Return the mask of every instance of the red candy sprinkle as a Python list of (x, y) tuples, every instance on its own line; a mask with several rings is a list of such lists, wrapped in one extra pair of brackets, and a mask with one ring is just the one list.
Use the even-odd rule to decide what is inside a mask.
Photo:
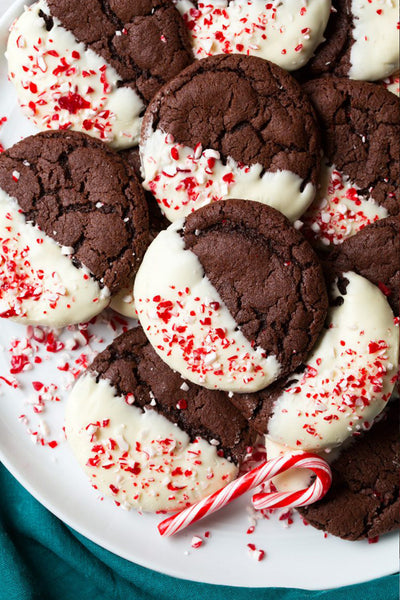
[(66, 110), (72, 114), (77, 114), (79, 110), (91, 108), (90, 103), (77, 93), (73, 93), (69, 92), (67, 96), (60, 97), (58, 100), (58, 103), (61, 108)]

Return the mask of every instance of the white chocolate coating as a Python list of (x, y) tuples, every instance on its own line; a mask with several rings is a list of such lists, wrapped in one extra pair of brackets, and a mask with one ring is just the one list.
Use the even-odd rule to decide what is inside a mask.
[(302, 219), (309, 234), (321, 244), (327, 246), (340, 244), (346, 239), (352, 236), (369, 224), (389, 216), (386, 208), (377, 204), (372, 197), (366, 199), (357, 193), (360, 188), (334, 166), (330, 166), (326, 160), (322, 165), (320, 176), (320, 186), (315, 200)]
[(133, 282), (131, 287), (121, 289), (117, 294), (112, 297), (110, 304), (110, 308), (122, 315), (129, 318), (136, 319), (138, 318), (137, 315), (133, 295)]
[(263, 168), (259, 163), (251, 166), (240, 165), (229, 157), (225, 166), (217, 151), (209, 149), (203, 150), (199, 145), (194, 149), (175, 143), (172, 136), (160, 130), (153, 131), (150, 129), (143, 137), (140, 148), (144, 188), (152, 192), (166, 217), (172, 222), (182, 218), (201, 207), (215, 201), (231, 198), (238, 198), (258, 201), (273, 207), (293, 221), (299, 218), (311, 203), (315, 194), (314, 186), (309, 182), (301, 192), (303, 180), (296, 174), (286, 170), (274, 172), (265, 172), (260, 178)]
[(96, 488), (127, 508), (134, 507), (144, 511), (154, 512), (160, 510), (174, 511), (182, 509), (221, 488), (235, 478), (238, 470), (236, 466), (223, 457), (218, 456), (216, 447), (201, 438), (191, 442), (187, 434), (164, 417), (153, 410), (143, 410), (133, 405), (129, 405), (123, 397), (117, 396), (114, 389), (106, 379), (100, 379), (98, 383), (93, 375), (84, 373), (75, 385), (67, 402), (65, 418), (67, 439), (80, 465)]
[(49, 33), (46, 29), (45, 21), (38, 16), (41, 9), (46, 15), (50, 12), (45, 0), (40, 1), (27, 8), (11, 29), (7, 47), (9, 78), (15, 86), (20, 104), (26, 116), (32, 120), (40, 130), (59, 129), (71, 129), (81, 131), (99, 139), (118, 149), (127, 148), (138, 143), (141, 124), (140, 114), (145, 106), (134, 90), (126, 87), (117, 88), (117, 82), (121, 80), (116, 71), (99, 56), (74, 38), (72, 33), (63, 28), (59, 20), (53, 17), (54, 25)]
[(189, 0), (176, 0), (176, 5), (183, 17), (191, 35), (194, 55), (199, 58), (222, 53), (238, 53), (257, 56), (269, 60), (290, 71), (298, 69), (306, 64), (319, 44), (324, 40), (323, 34), (330, 15), (331, 4), (330, 0), (310, 0), (306, 2), (297, 0), (273, 0), (269, 2), (258, 0), (243, 2), (239, 0), (209, 0), (198, 3), (197, 7)]
[(354, 40), (351, 50), (350, 57), (351, 67), (348, 76), (353, 79), (373, 81), (385, 78), (399, 69), (399, 31), (398, 27), (399, 17), (399, 0), (352, 0), (351, 7), (354, 27), (352, 33)]
[(147, 337), (160, 357), (174, 370), (179, 372), (184, 378), (210, 389), (217, 389), (239, 393), (261, 390), (279, 376), (280, 366), (275, 356), (266, 356), (262, 349), (253, 347), (238, 328), (237, 324), (214, 287), (205, 275), (200, 262), (193, 252), (184, 248), (184, 240), (178, 232), (183, 228), (183, 221), (177, 221), (157, 236), (148, 249), (135, 279), (134, 294), (139, 320)]
[(101, 289), (86, 267), (76, 268), (69, 257), (69, 249), (61, 246), (35, 226), (25, 220), (15, 200), (0, 188), (0, 317), (6, 317), (28, 324), (46, 325), (58, 327), (86, 321), (102, 311), (110, 303), (108, 288)]
[[(384, 409), (394, 387), (398, 361), (399, 332), (386, 299), (379, 289), (364, 278), (351, 271), (344, 275), (349, 281), (342, 305), (332, 308), (329, 315), (329, 327), (324, 331), (309, 357), (305, 370), (299, 376), (291, 376), (288, 380), (299, 379), (282, 392), (275, 402), (273, 414), (268, 423), (268, 434), (271, 440), (289, 448), (316, 451), (337, 447), (356, 431), (369, 426), (375, 417)], [(337, 289), (334, 296), (340, 296)]]

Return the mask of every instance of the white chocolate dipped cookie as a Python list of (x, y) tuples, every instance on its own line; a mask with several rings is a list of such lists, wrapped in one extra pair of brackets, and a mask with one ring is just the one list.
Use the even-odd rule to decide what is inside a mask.
[(309, 81), (303, 86), (309, 95), (318, 115), (321, 127), (324, 154), (317, 197), (302, 218), (304, 225), (303, 232), (309, 241), (319, 247), (332, 247), (355, 235), (365, 227), (379, 220), (399, 214), (400, 201), (398, 183), (400, 172), (400, 117), (397, 98), (382, 87), (371, 83), (332, 77)]
[(144, 189), (152, 192), (165, 216), (172, 222), (187, 215), (205, 205), (225, 198), (242, 198), (271, 205), (294, 222), (314, 200), (320, 157), (318, 131), (311, 106), (295, 80), (285, 71), (273, 64), (256, 57), (237, 55), (211, 57), (197, 61), (163, 88), (148, 107), (144, 120), (140, 148)]
[(324, 74), (329, 74), (341, 77), (347, 77), (354, 80), (377, 81), (389, 77), (399, 69), (399, 46), (398, 42), (399, 28), (399, 0), (335, 0), (330, 18), (324, 34), (326, 40), (316, 49), (314, 57), (310, 60), (305, 69), (307, 75), (318, 76)]
[(231, 404), (223, 393), (211, 392), (185, 382), (165, 365), (154, 352), (140, 328), (135, 328), (122, 335), (97, 357), (87, 373), (78, 380), (68, 400), (66, 412), (66, 431), (67, 439), (80, 465), (89, 477), (96, 490), (111, 497), (125, 508), (132, 507), (149, 512), (178, 510), (184, 508), (224, 486), (236, 477), (239, 465), (254, 437), (240, 413)]
[[(45, 132), (21, 141), (0, 156), (0, 271), (2, 283), (0, 294), (0, 316), (26, 323), (59, 327), (88, 320), (100, 312), (109, 304), (111, 295), (119, 290), (138, 266), (148, 241), (148, 226), (145, 202), (139, 183), (117, 155), (95, 140), (79, 133)], [(104, 234), (108, 229), (114, 236)]]
[(334, 286), (331, 296), (334, 300), (324, 329), (300, 372), (295, 372), (284, 381), (251, 397), (234, 396), (232, 400), (246, 415), (259, 432), (266, 434), (271, 441), (291, 450), (303, 450), (317, 452), (329, 451), (339, 446), (355, 433), (369, 429), (375, 419), (385, 408), (394, 388), (398, 364), (399, 341), (398, 318), (394, 318), (392, 311), (383, 293), (368, 280), (353, 272), (345, 273)]
[(148, 249), (136, 277), (134, 288), (135, 302), (139, 320), (154, 349), (169, 366), (194, 383), (213, 389), (244, 393), (262, 389), (300, 364), (312, 347), (322, 327), (326, 315), (327, 297), (320, 265), (310, 246), (280, 213), (265, 205), (238, 200), (228, 200), (209, 205), (191, 215), (185, 221), (177, 221), (157, 236)]
[[(9, 78), (15, 86), (20, 104), (24, 112), (41, 130), (58, 129), (70, 129), (82, 131), (119, 149), (136, 145), (139, 140), (142, 114), (148, 102), (161, 85), (191, 62), (189, 41), (177, 10), (166, 2), (160, 2), (155, 11), (151, 2), (136, 6), (123, 1), (112, 14), (107, 13), (100, 1), (91, 0), (71, 9), (71, 3), (60, 0), (40, 0), (25, 10), (11, 28), (7, 50)], [(152, 43), (152, 57), (145, 49)]]

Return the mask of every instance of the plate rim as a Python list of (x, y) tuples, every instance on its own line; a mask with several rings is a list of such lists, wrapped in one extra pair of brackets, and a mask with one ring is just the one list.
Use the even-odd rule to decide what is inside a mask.
[[(284, 581), (279, 585), (268, 586), (264, 582), (250, 588), (241, 583), (216, 583), (212, 581), (183, 576), (181, 572), (174, 572), (174, 568), (151, 564), (147, 559), (133, 560), (122, 551), (103, 539), (99, 540), (98, 534), (94, 534), (79, 523), (74, 522), (67, 514), (67, 518), (63, 509), (56, 506), (52, 501), (45, 497), (25, 475), (14, 461), (3, 447), (3, 441), (0, 437), (0, 459), (4, 466), (25, 490), (51, 513), (73, 530), (98, 546), (123, 559), (155, 572), (179, 579), (212, 585), (229, 586), (234, 588), (239, 587), (244, 587), (248, 589), (268, 589), (279, 587), (284, 589), (318, 591), (336, 589), (333, 585), (325, 588), (303, 587), (285, 587)], [(0, 29), (9, 25), (25, 4), (31, 4), (33, 0), (0, 0)], [(373, 581), (370, 579), (364, 579), (351, 583), (347, 583), (339, 587), (345, 587)], [(386, 577), (398, 572), (390, 569), (378, 577)], [(2, 5), (9, 5), (5, 11), (1, 15)], [(0, 431), (4, 423), (0, 418)], [(396, 537), (396, 532), (387, 535)], [(353, 544), (358, 542), (349, 542)]]

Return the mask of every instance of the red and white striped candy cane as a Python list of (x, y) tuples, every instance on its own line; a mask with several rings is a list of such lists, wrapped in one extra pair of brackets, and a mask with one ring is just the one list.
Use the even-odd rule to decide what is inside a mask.
[(236, 498), (274, 477), (294, 467), (311, 469), (315, 474), (316, 479), (309, 488), (293, 492), (277, 492), (256, 494), (253, 499), (253, 503), (256, 508), (270, 508), (304, 506), (320, 499), (324, 496), (330, 487), (332, 476), (328, 463), (319, 456), (304, 452), (293, 454), (286, 454), (262, 463), (250, 471), (220, 490), (201, 500), (197, 503), (166, 519), (157, 526), (161, 536), (167, 537), (174, 534), (206, 516), (218, 510)]
[(317, 465), (314, 455), (306, 454), (300, 457), (296, 464), (296, 468), (303, 468), (312, 470), (316, 476), (314, 482), (307, 488), (292, 492), (272, 492), (255, 494), (252, 499), (253, 507), (259, 510), (270, 508), (290, 508), (304, 506), (311, 504), (322, 498), (328, 490), (331, 484), (332, 477), (329, 465), (322, 459), (320, 459), (321, 463)]

